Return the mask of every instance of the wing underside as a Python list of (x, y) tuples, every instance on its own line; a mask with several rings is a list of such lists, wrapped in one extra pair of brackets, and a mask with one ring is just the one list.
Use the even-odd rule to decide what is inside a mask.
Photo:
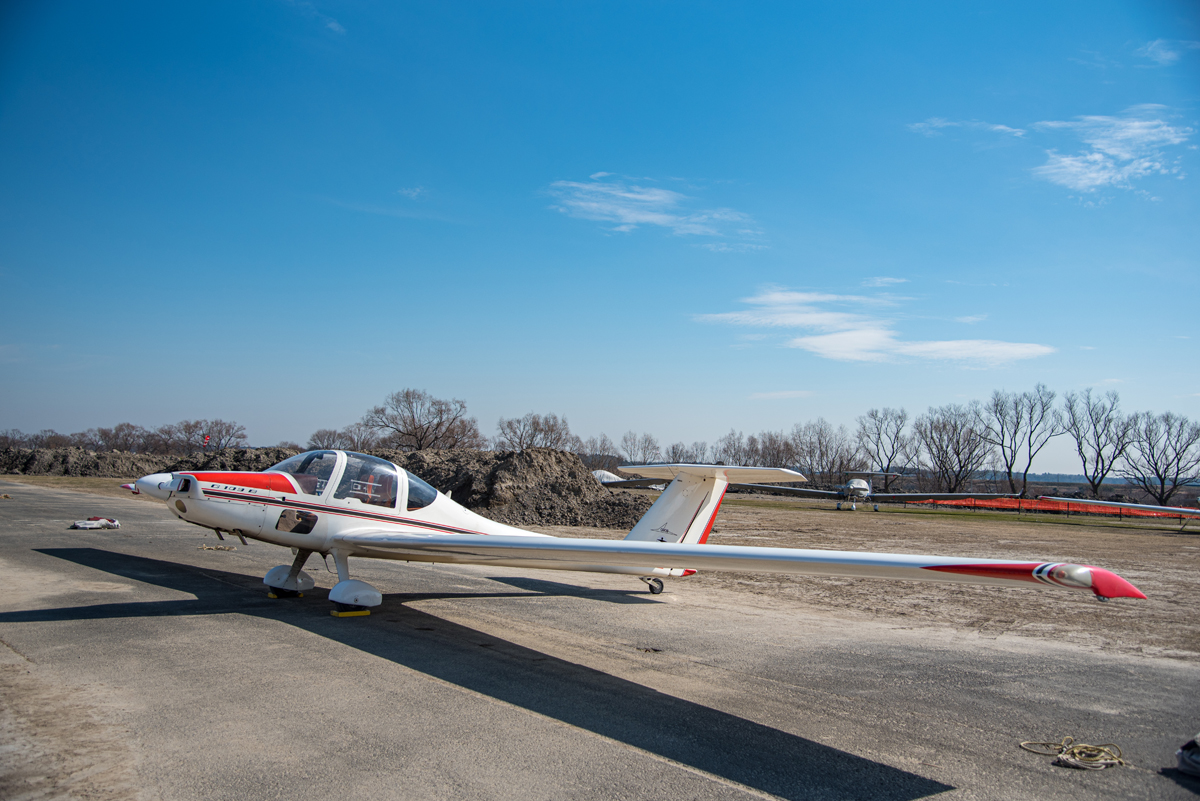
[(1090, 566), (1061, 563), (821, 550), (542, 537), (422, 534), (357, 532), (336, 537), (336, 544), (362, 556), (471, 564), (521, 566), (601, 572), (661, 574), (664, 569), (672, 572), (702, 569), (722, 571), (788, 573), (824, 576), (838, 576), (1089, 590), (1101, 597), (1145, 597), (1136, 587), (1110, 571)]

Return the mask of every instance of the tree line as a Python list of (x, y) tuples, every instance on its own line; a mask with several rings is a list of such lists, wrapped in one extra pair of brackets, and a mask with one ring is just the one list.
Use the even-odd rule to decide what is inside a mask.
[[(978, 488), (983, 477), (1001, 477), (999, 490), (1025, 497), (1034, 458), (1057, 436), (1071, 438), (1093, 497), (1099, 497), (1102, 483), (1117, 476), (1166, 506), (1182, 487), (1200, 481), (1200, 424), (1174, 413), (1122, 412), (1117, 392), (1066, 392), (1061, 400), (1043, 383), (1026, 392), (994, 391), (987, 401), (931, 407), (914, 418), (903, 408), (873, 408), (857, 418), (854, 430), (819, 418), (784, 430), (746, 435), (733, 429), (713, 443), (702, 441), (661, 445), (652, 434), (627, 431), (616, 444), (605, 434), (584, 439), (572, 433), (567, 419), (551, 413), (499, 419), (494, 437), (485, 436), (461, 399), (438, 399), (423, 390), (407, 389), (392, 393), (355, 423), (341, 429), (319, 429), (307, 441), (309, 449), (398, 450), (450, 449), (507, 450), (547, 447), (577, 453), (590, 468), (615, 472), (619, 465), (657, 462), (730, 464), (796, 468), (817, 485), (836, 485), (854, 471), (879, 470), (885, 493), (898, 483), (925, 491), (960, 492)], [(78, 447), (94, 450), (184, 455), (204, 448), (245, 447), (245, 426), (221, 420), (186, 420), (152, 429), (126, 423), (63, 436), (51, 430), (29, 435), (13, 430), (0, 432), (0, 447)], [(300, 449), (297, 443), (285, 442), (279, 446)]]
[(212, 420), (199, 419), (182, 421), (149, 429), (132, 423), (121, 423), (110, 428), (99, 427), (71, 434), (61, 434), (49, 428), (29, 435), (15, 429), (0, 431), (0, 448), (51, 448), (78, 447), (92, 451), (144, 453), (158, 455), (185, 455), (206, 449), (215, 450), (227, 447), (244, 447), (247, 440), (246, 430), (243, 425), (218, 419)]
[(924, 491), (962, 492), (977, 488), (983, 476), (1000, 477), (1000, 487), (986, 487), (1025, 497), (1033, 461), (1052, 439), (1067, 435), (1073, 442), (1093, 498), (1099, 496), (1103, 481), (1118, 476), (1166, 506), (1181, 487), (1200, 481), (1200, 425), (1174, 413), (1122, 413), (1118, 393), (1066, 392), (1060, 404), (1056, 393), (1041, 383), (1027, 392), (994, 391), (988, 400), (932, 407), (914, 418), (903, 408), (874, 408), (857, 418), (854, 430), (822, 419), (796, 424), (791, 429), (746, 435), (734, 429), (714, 442), (660, 444), (652, 434), (627, 431), (616, 444), (605, 434), (584, 439), (571, 432), (567, 419), (552, 413), (500, 419), (494, 438), (484, 436), (462, 400), (439, 400), (420, 390), (408, 389), (389, 395), (384, 404), (369, 410), (359, 422), (342, 430), (324, 429), (315, 433), (307, 445), (314, 448), (466, 448), (508, 450), (547, 447), (576, 452), (590, 468), (614, 471), (619, 465), (658, 462), (731, 464), (796, 468), (818, 485), (835, 485), (855, 471), (880, 470), (884, 492), (898, 483)]

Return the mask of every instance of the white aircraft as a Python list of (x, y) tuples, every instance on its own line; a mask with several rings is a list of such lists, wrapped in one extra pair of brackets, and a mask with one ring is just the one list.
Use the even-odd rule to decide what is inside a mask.
[(706, 544), (729, 482), (804, 481), (803, 475), (786, 469), (674, 464), (637, 467), (642, 475), (671, 482), (623, 541), (557, 538), (497, 523), (464, 508), (417, 477), (385, 460), (352, 452), (321, 450), (298, 454), (260, 473), (184, 471), (146, 476), (125, 487), (163, 499), (176, 517), (203, 527), (293, 548), (293, 564), (276, 566), (263, 578), (273, 597), (295, 596), (314, 587), (314, 579), (302, 570), (312, 553), (333, 557), (339, 580), (329, 593), (334, 616), (363, 615), (382, 603), (382, 594), (368, 583), (350, 578), (350, 557), (623, 574), (640, 577), (654, 594), (663, 592), (662, 578), (687, 576), (703, 569), (946, 581), (1010, 586), (1051, 587), (1090, 591), (1103, 600), (1116, 597), (1145, 598), (1137, 588), (1112, 572), (1093, 566), (1045, 562), (715, 545)]
[[(901, 474), (866, 471), (850, 471), (845, 474), (852, 477), (844, 484), (833, 490), (821, 490), (804, 488), (765, 486), (750, 484), (733, 484), (732, 489), (749, 489), (780, 494), (788, 494), (804, 497), (831, 499), (839, 499), (838, 509), (842, 509), (842, 501), (848, 500), (852, 511), (857, 509), (857, 501), (870, 500), (877, 502), (886, 502), (930, 500), (948, 500), (966, 498), (988, 499), (1014, 497), (1010, 494), (992, 493), (940, 493), (936, 492), (890, 493), (875, 493), (871, 481), (873, 477), (895, 476), (900, 478)], [(622, 470), (636, 472), (636, 467), (621, 467)]]

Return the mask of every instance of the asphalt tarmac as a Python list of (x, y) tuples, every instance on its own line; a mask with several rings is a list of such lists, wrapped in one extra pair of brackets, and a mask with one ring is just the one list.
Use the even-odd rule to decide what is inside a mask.
[[(315, 557), (308, 566), (319, 587), (302, 599), (269, 600), (260, 577), (292, 556), (284, 548), (227, 539), (221, 551), (213, 534), (173, 519), (160, 504), (1, 482), (0, 574), (0, 798), (325, 799), (638, 799), (1197, 798), (1200, 783), (1175, 771), (1174, 749), (1200, 729), (1200, 665), (1186, 660), (1106, 653), (1072, 644), (835, 613), (791, 600), (668, 581), (665, 594), (651, 597), (636, 578), (508, 569), (434, 567), (352, 559), (352, 573), (384, 591), (384, 605), (368, 618), (333, 619), (325, 594), (336, 580)], [(1065, 769), (1016, 747), (1021, 740), (1058, 740), (1068, 735), (1090, 743), (1118, 742), (1130, 766), (1092, 772)], [(72, 519), (113, 515), (123, 522), (119, 531), (68, 531)]]

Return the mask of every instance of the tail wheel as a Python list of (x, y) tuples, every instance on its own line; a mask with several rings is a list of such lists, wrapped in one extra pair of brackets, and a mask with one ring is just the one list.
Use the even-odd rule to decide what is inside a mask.
[(650, 578), (647, 582), (648, 587), (651, 594), (662, 594), (664, 587), (662, 580), (658, 578)]

